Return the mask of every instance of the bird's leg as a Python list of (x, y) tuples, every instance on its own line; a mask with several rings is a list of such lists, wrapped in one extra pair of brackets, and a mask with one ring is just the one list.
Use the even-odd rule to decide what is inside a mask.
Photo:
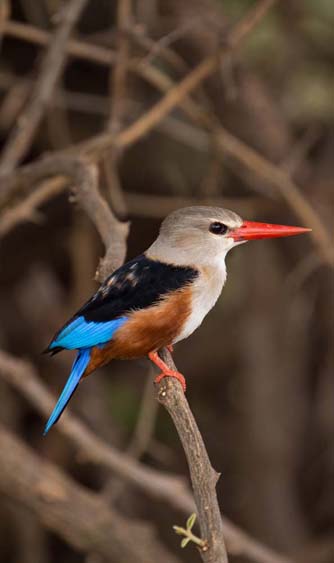
[(177, 379), (181, 383), (184, 393), (186, 390), (186, 383), (185, 379), (183, 375), (177, 371), (170, 369), (160, 357), (156, 351), (148, 353), (148, 355), (150, 360), (162, 370), (162, 373), (157, 376), (153, 382), (158, 383), (165, 377), (173, 377)]
[(173, 353), (174, 349), (174, 346), (171, 344), (166, 346), (167, 350), (171, 353)]

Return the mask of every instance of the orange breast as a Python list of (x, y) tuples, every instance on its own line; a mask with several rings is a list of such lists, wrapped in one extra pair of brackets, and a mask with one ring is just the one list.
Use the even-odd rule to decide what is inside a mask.
[(145, 309), (131, 312), (128, 316), (129, 320), (117, 330), (111, 341), (102, 348), (94, 347), (92, 351), (91, 358), (84, 375), (87, 376), (98, 367), (106, 364), (113, 359), (129, 359), (138, 358), (146, 355), (153, 350), (157, 350), (171, 343), (181, 331), (191, 312), (191, 290), (189, 287), (170, 294), (156, 305)]

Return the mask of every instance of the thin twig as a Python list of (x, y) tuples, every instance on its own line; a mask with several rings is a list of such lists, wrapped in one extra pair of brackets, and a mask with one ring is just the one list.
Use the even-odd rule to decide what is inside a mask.
[[(121, 129), (124, 120), (126, 109), (126, 100), (128, 63), (130, 51), (129, 39), (127, 35), (123, 34), (118, 34), (116, 47), (117, 53), (117, 57), (116, 62), (110, 72), (110, 106), (109, 115), (106, 128), (111, 134), (116, 136)], [(103, 165), (108, 187), (107, 191), (109, 200), (112, 207), (119, 218), (123, 219), (127, 217), (127, 211), (122, 188), (118, 171), (120, 152), (117, 146), (113, 145), (103, 159)], [(124, 29), (130, 26), (130, 22), (132, 17), (132, 0), (118, 0), (117, 9), (117, 24), (119, 29)]]
[[(110, 49), (74, 39), (69, 39), (64, 46), (68, 55), (74, 56), (80, 59), (100, 64), (108, 67), (112, 62), (116, 60), (116, 53)], [(25, 23), (10, 20), (5, 23), (3, 33), (6, 35), (45, 47), (48, 46), (52, 38), (52, 34), (45, 30), (40, 29), (35, 26)]]
[(39, 75), (29, 101), (25, 109), (20, 116), (16, 127), (12, 132), (4, 148), (0, 164), (0, 169), (2, 173), (12, 171), (25, 154), (29, 147), (46, 109), (65, 63), (66, 51), (66, 43), (72, 30), (80, 16), (88, 0), (71, 0), (63, 11), (62, 20), (55, 33), (52, 41), (41, 63)]
[[(128, 60), (130, 51), (129, 38), (124, 34), (119, 34), (116, 45), (117, 59), (111, 74), (111, 101), (110, 116), (108, 121), (107, 128), (111, 133), (115, 134), (120, 130), (123, 120), (125, 109), (126, 81)], [(117, 25), (120, 30), (127, 28), (130, 24), (132, 8), (132, 0), (118, 0), (117, 9)]]
[[(156, 42), (147, 35), (146, 36), (145, 29), (138, 26), (135, 26), (126, 31), (129, 35), (131, 39), (135, 41), (141, 47), (148, 51), (148, 55), (141, 59), (139, 64), (142, 66), (146, 65), (151, 66), (147, 56), (155, 50)], [(167, 63), (178, 72), (185, 72), (189, 67), (182, 57), (177, 53), (164, 44), (159, 44), (159, 58)], [(154, 53), (155, 56), (158, 53)]]
[(37, 209), (47, 201), (58, 195), (64, 191), (66, 184), (61, 177), (56, 177), (54, 178), (42, 183), (39, 187), (16, 205), (4, 211), (0, 218), (0, 238), (2, 238), (20, 224), (26, 222), (30, 221), (34, 222), (39, 215)]
[(0, 128), (4, 131), (9, 130), (15, 123), (18, 115), (27, 100), (33, 84), (33, 82), (8, 73), (1, 73), (1, 79), (2, 81), (1, 88), (6, 90), (5, 94), (2, 99), (0, 110)]
[[(173, 50), (169, 49), (170, 45), (184, 36), (189, 31), (198, 25), (202, 25), (203, 21), (202, 16), (196, 15), (183, 23), (156, 41), (153, 41), (148, 38), (144, 39), (146, 47), (148, 48), (148, 54), (142, 59), (141, 64), (145, 64), (152, 65), (153, 59), (162, 54), (168, 62), (172, 62), (173, 66), (176, 66), (179, 70), (184, 71), (187, 67), (183, 60)], [(143, 37), (138, 32), (137, 37)]]

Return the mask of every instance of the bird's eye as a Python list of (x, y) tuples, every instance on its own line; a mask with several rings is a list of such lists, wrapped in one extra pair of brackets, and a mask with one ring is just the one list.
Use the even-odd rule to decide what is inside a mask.
[(209, 231), (214, 234), (219, 235), (223, 235), (228, 231), (228, 227), (224, 224), (220, 222), (216, 221), (210, 224)]

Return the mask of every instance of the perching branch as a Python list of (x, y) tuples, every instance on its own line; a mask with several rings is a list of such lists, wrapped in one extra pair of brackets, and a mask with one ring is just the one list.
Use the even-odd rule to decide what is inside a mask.
[[(216, 485), (220, 475), (212, 467), (202, 437), (181, 386), (174, 378), (164, 378), (158, 387), (158, 400), (168, 411), (174, 423), (187, 458), (201, 533), (201, 539), (205, 542), (200, 549), (202, 560), (206, 563), (224, 563), (228, 561), (224, 538), (222, 520), (216, 492)], [(165, 349), (159, 354), (171, 369), (177, 370), (169, 352)]]

